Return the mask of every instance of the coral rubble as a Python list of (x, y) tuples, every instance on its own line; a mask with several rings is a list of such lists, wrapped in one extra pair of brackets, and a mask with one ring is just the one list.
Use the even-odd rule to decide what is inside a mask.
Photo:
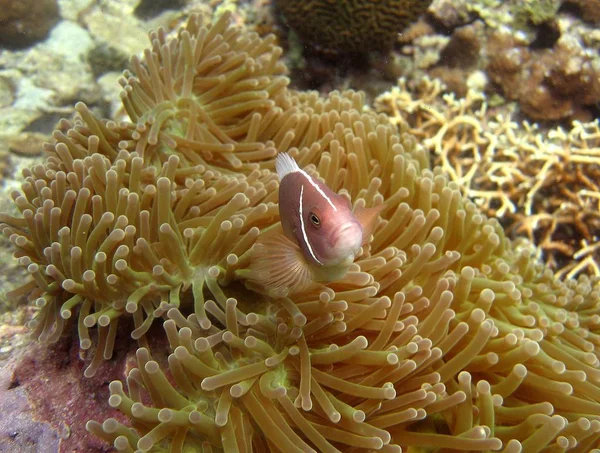
[(526, 43), (504, 31), (494, 33), (488, 42), (487, 51), (489, 58), (488, 73), (492, 81), (500, 85), (505, 96), (510, 99), (518, 100), (524, 113), (534, 120), (558, 120), (566, 118), (590, 119), (584, 110), (586, 106), (592, 106), (600, 102), (600, 75), (597, 59), (586, 53), (578, 42), (568, 37), (560, 38), (552, 49), (533, 50), (527, 47)]
[[(174, 40), (167, 40), (163, 30), (151, 34), (152, 45), (121, 79), (123, 104), (132, 121), (99, 120), (81, 103), (77, 122), (63, 121), (46, 149), (48, 160), (25, 171), (25, 183), (11, 195), (21, 216), (2, 215), (3, 231), (15, 246), (17, 258), (32, 278), (11, 295), (26, 296), (40, 309), (31, 326), (41, 341), (56, 341), (67, 329), (78, 329), (80, 348), (95, 350), (84, 374), (91, 378), (112, 354), (119, 322), (126, 317), (133, 320), (132, 338), (140, 343), (135, 364), (123, 379), (111, 382), (108, 404), (129, 418), (88, 421), (87, 429), (121, 451), (381, 451), (398, 452), (408, 448), (445, 448), (474, 451), (535, 452), (543, 449), (587, 451), (600, 440), (600, 323), (596, 314), (600, 300), (600, 286), (588, 277), (561, 282), (525, 248), (510, 242), (496, 219), (485, 217), (439, 166), (431, 167), (428, 151), (408, 131), (405, 123), (367, 109), (362, 94), (350, 91), (321, 94), (288, 90), (284, 67), (271, 37), (263, 38), (228, 24), (227, 14), (210, 27), (201, 27), (194, 17)], [(355, 206), (384, 206), (376, 230), (345, 278), (292, 297), (272, 298), (252, 278), (253, 243), (278, 229), (277, 183), (273, 157), (287, 150), (306, 171), (320, 175), (333, 190), (349, 195)], [(151, 326), (161, 321), (171, 349), (164, 362), (149, 340)]]
[(600, 23), (600, 0), (566, 0), (562, 3), (567, 6), (572, 5), (578, 9), (581, 16), (584, 21), (597, 24)]
[[(549, 0), (501, 1), (439, 0), (432, 3), (425, 18), (434, 27), (430, 35), (405, 44), (399, 52), (412, 58), (404, 58), (403, 65), (397, 65), (396, 78), (403, 77), (416, 84), (425, 75), (443, 80), (448, 89), (463, 97), (467, 91), (465, 82), (476, 70), (485, 72), (490, 83), (486, 88), (486, 94), (518, 103), (521, 113), (530, 120), (554, 125), (577, 120), (587, 122), (598, 116), (597, 107), (600, 97), (600, 80), (599, 35), (590, 18), (597, 2), (576, 2)], [(576, 3), (582, 7), (573, 7)]]

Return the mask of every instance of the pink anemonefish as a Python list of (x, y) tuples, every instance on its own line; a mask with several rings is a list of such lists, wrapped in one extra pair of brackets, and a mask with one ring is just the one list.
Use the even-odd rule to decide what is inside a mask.
[(280, 179), (279, 194), (279, 208), (282, 230), (276, 230), (262, 235), (255, 245), (251, 266), (254, 279), (275, 296), (284, 296), (308, 288), (317, 282), (330, 282), (342, 278), (373, 232), (378, 215), (384, 206), (358, 209), (354, 213), (348, 199), (338, 194), (300, 168), (292, 157), (285, 153), (280, 153), (276, 159), (276, 170)]

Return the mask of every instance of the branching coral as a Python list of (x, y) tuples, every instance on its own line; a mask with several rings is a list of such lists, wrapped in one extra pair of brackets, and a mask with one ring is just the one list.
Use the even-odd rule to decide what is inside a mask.
[(412, 125), (410, 132), (422, 139), (425, 145), (435, 153), (436, 161), (443, 169), (487, 215), (500, 218), (513, 234), (526, 237), (538, 246), (538, 254), (553, 268), (558, 270), (557, 276), (570, 278), (582, 273), (596, 276), (600, 275), (600, 257), (598, 253), (598, 240), (600, 233), (600, 216), (598, 174), (600, 138), (600, 127), (597, 122), (588, 123), (574, 122), (570, 132), (559, 127), (543, 135), (536, 126), (525, 122), (521, 126), (509, 115), (492, 116), (488, 113), (485, 98), (471, 90), (463, 100), (441, 95), (442, 87), (438, 81), (424, 80), (421, 86), (420, 99), (415, 99), (403, 88), (403, 84), (377, 99), (378, 109), (390, 114), (399, 121), (408, 120)]
[[(438, 166), (431, 170), (428, 153), (405, 128), (366, 108), (360, 93), (332, 93), (325, 99), (315, 93), (271, 92), (250, 109), (245, 92), (230, 121), (220, 122), (217, 96), (202, 105), (202, 81), (194, 98), (206, 114), (194, 103), (171, 97), (163, 111), (160, 98), (149, 99), (149, 91), (161, 91), (169, 60), (147, 53), (138, 76), (128, 75), (126, 102), (135, 94), (134, 124), (96, 120), (83, 105), (77, 106), (83, 121), (63, 125), (69, 131), (56, 134), (47, 163), (28, 170), (21, 194), (13, 194), (23, 218), (2, 217), (22, 264), (28, 267), (34, 279), (19, 290), (42, 307), (34, 327), (43, 340), (56, 340), (77, 308), (82, 346), (91, 346), (86, 329), (98, 324), (99, 350), (86, 374), (91, 374), (110, 349), (119, 316), (131, 312), (136, 327), (132, 335), (142, 343), (125, 383), (112, 381), (109, 404), (130, 417), (131, 427), (112, 419), (86, 425), (91, 432), (112, 443), (118, 451), (400, 451), (409, 447), (478, 451), (589, 451), (600, 439), (600, 372), (598, 365), (600, 287), (586, 278), (561, 283), (526, 250), (509, 242), (496, 219), (487, 219)], [(270, 299), (252, 277), (253, 242), (275, 229), (278, 218), (272, 155), (267, 149), (289, 151), (307, 171), (317, 171), (334, 190), (348, 193), (355, 206), (384, 206), (374, 234), (344, 278), (289, 298)], [(166, 365), (159, 363), (143, 339), (150, 322), (160, 316), (172, 351)], [(170, 52), (188, 40), (183, 31), (178, 38), (153, 49)], [(236, 30), (217, 22), (215, 40), (227, 40)], [(229, 87), (227, 76), (205, 88), (214, 94)], [(265, 76), (263, 88), (276, 85), (279, 72)], [(196, 36), (209, 36), (212, 29), (198, 29)], [(179, 137), (198, 132), (188, 143)], [(250, 142), (251, 150), (235, 147)]]

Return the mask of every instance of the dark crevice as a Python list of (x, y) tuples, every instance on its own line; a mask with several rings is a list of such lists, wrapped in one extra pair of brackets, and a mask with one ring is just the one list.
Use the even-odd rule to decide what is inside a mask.
[(134, 11), (134, 15), (138, 18), (144, 20), (148, 20), (153, 18), (168, 10), (177, 10), (183, 7), (185, 4), (185, 0), (141, 0), (140, 2)]
[(8, 390), (11, 390), (20, 386), (21, 385), (19, 380), (16, 378), (14, 378), (10, 383), (8, 387)]
[(561, 5), (558, 11), (559, 13), (563, 13), (577, 17), (582, 17), (582, 10), (580, 6), (575, 3), (567, 1), (566, 1), (561, 4)]
[(537, 32), (534, 41), (528, 46), (532, 49), (549, 49), (553, 48), (556, 43), (561, 35), (560, 30), (558, 24), (554, 21), (548, 21), (541, 24), (537, 26)]

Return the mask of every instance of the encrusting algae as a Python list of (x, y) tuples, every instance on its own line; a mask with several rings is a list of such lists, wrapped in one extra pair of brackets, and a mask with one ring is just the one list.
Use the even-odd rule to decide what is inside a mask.
[[(26, 170), (22, 191), (12, 195), (22, 217), (2, 216), (3, 230), (15, 245), (17, 257), (33, 276), (14, 296), (24, 295), (41, 308), (31, 327), (40, 341), (55, 342), (72, 323), (77, 324), (82, 349), (97, 349), (85, 375), (93, 374), (111, 354), (119, 318), (130, 315), (135, 323), (132, 337), (138, 341), (137, 366), (129, 371), (125, 382), (111, 382), (109, 404), (130, 417), (131, 426), (112, 419), (88, 422), (88, 431), (112, 443), (119, 452), (250, 451), (427, 451), (590, 451), (600, 442), (599, 286), (587, 277), (561, 282), (533, 258), (530, 249), (515, 247), (505, 236), (497, 220), (484, 217), (438, 167), (431, 169), (428, 154), (405, 129), (366, 109), (362, 94), (348, 91), (327, 96), (289, 91), (274, 42), (230, 26), (226, 15), (210, 27), (200, 27), (194, 17), (175, 40), (166, 40), (162, 31), (151, 35), (153, 47), (124, 79), (124, 104), (134, 123), (97, 120), (83, 104), (77, 106), (81, 119), (57, 132), (46, 163)], [(270, 298), (266, 287), (253, 280), (250, 266), (255, 242), (277, 225), (279, 216), (274, 156), (287, 151), (311, 176), (320, 177), (335, 192), (347, 194), (356, 208), (385, 205), (373, 234), (343, 278), (288, 297)], [(165, 366), (154, 360), (145, 336), (152, 321), (161, 318), (172, 351)]]

